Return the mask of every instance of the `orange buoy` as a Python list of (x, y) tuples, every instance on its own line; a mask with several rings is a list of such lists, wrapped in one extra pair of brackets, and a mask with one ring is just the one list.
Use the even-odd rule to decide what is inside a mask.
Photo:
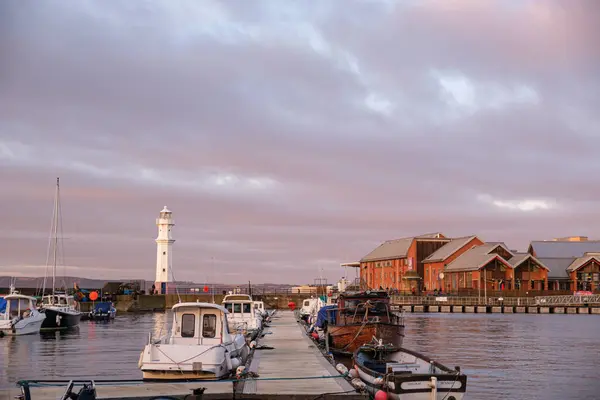
[(89, 297), (91, 301), (94, 301), (98, 299), (98, 293), (95, 291), (94, 291), (90, 293)]

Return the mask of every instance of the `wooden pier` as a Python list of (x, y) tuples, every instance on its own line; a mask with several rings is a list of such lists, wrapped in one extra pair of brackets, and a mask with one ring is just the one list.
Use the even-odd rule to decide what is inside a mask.
[(397, 296), (393, 297), (394, 306), (406, 312), (421, 313), (515, 313), (542, 314), (575, 314), (600, 315), (600, 295), (591, 295), (589, 296), (555, 296), (519, 297), (487, 297), (429, 296)]
[[(309, 339), (291, 311), (280, 311), (274, 316), (269, 328), (265, 328), (266, 334), (259, 342), (259, 346), (273, 347), (272, 351), (256, 349), (250, 368), (251, 372), (256, 372), (260, 378), (281, 378), (320, 377), (339, 376), (340, 374), (324, 357), (314, 343)], [(353, 394), (353, 388), (345, 379), (341, 378), (321, 378), (297, 380), (270, 380), (246, 381), (243, 390), (243, 394), (258, 394), (262, 398), (268, 395), (277, 394), (299, 395), (298, 394), (310, 395), (314, 398), (322, 393)], [(350, 397), (359, 398), (365, 398), (355, 393)]]
[[(109, 384), (97, 383), (97, 394), (99, 399), (112, 400), (136, 400), (149, 399), (160, 396), (189, 400), (196, 398), (191, 396), (193, 389), (205, 388), (203, 395), (196, 397), (204, 400), (215, 399), (234, 399), (301, 400), (318, 398), (322, 400), (344, 397), (344, 400), (367, 399), (366, 395), (354, 392), (353, 387), (342, 377), (335, 377), (341, 375), (324, 357), (307, 336), (291, 311), (280, 311), (272, 317), (271, 326), (264, 329), (264, 337), (257, 339), (258, 346), (250, 363), (249, 370), (259, 376), (255, 379), (248, 379), (242, 383), (229, 380), (218, 382), (199, 381), (188, 383), (167, 382), (163, 383), (137, 383)], [(31, 387), (31, 400), (55, 400), (63, 395), (67, 383), (59, 386)], [(22, 392), (16, 386), (10, 389), (0, 389), (0, 400), (13, 399)], [(73, 390), (77, 394), (80, 385)]]

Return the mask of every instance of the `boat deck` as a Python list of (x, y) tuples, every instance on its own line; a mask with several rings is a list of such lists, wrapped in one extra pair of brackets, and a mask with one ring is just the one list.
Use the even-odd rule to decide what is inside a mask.
[[(161, 396), (170, 396), (183, 399), (187, 395), (191, 394), (192, 389), (206, 388), (203, 399), (227, 399), (232, 398), (243, 399), (306, 399), (340, 397), (347, 399), (365, 399), (364, 395), (352, 393), (353, 387), (343, 378), (322, 378), (289, 380), (280, 378), (293, 378), (338, 376), (339, 372), (325, 359), (297, 322), (293, 313), (289, 311), (280, 311), (273, 316), (269, 327), (264, 328), (264, 337), (257, 340), (258, 346), (273, 347), (273, 349), (256, 349), (249, 370), (259, 375), (257, 380), (246, 380), (241, 388), (237, 386), (234, 396), (234, 383), (230, 381), (216, 382), (199, 381), (191, 383), (179, 383), (171, 382), (159, 383), (97, 384), (97, 394), (99, 399), (125, 399), (138, 400)], [(32, 400), (55, 400), (63, 395), (67, 384), (61, 386), (35, 387), (31, 389)], [(20, 393), (20, 389), (16, 387), (12, 389), (0, 389), (0, 400), (11, 399)], [(76, 386), (74, 392), (78, 391), (80, 386)], [(325, 393), (333, 395), (318, 396)]]

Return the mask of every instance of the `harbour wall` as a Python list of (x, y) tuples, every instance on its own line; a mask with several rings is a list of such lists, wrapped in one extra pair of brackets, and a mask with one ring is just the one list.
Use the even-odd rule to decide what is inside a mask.
[(451, 305), (395, 305), (404, 312), (413, 313), (492, 313), (517, 314), (521, 313), (534, 314), (577, 314), (596, 315), (600, 316), (600, 305), (594, 306), (499, 306), (481, 305), (473, 306)]
[[(159, 311), (169, 309), (178, 302), (214, 302), (221, 305), (224, 295), (221, 294), (212, 296), (208, 294), (183, 294), (179, 295), (175, 294), (168, 294), (166, 295), (117, 295), (113, 300), (116, 310), (122, 312), (138, 312)], [(284, 295), (272, 294), (262, 294), (260, 295), (253, 295), (253, 299), (259, 301), (264, 301), (266, 309), (288, 309), (288, 303), (294, 302), (297, 308), (301, 307), (302, 301), (312, 296), (308, 294)], [(81, 311), (88, 311), (92, 308), (92, 303), (89, 302), (85, 303), (80, 303)]]

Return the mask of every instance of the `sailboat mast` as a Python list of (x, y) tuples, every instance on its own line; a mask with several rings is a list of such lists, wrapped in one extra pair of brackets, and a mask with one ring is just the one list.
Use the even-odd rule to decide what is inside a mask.
[(59, 179), (57, 176), (56, 187), (55, 203), (54, 214), (53, 239), (54, 243), (53, 250), (53, 265), (52, 286), (52, 294), (55, 295), (56, 281), (57, 255), (58, 243), (58, 221), (59, 199)]

